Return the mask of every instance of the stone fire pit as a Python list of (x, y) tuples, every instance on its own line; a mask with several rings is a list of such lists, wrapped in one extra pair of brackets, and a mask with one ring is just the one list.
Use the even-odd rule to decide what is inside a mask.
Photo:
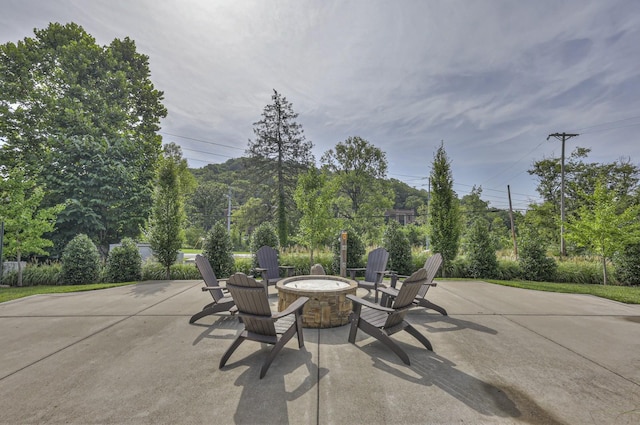
[(303, 326), (309, 328), (324, 328), (341, 326), (347, 324), (349, 315), (352, 311), (352, 302), (346, 298), (346, 294), (356, 294), (357, 283), (353, 280), (337, 276), (315, 275), (307, 275), (305, 276), (296, 276), (283, 279), (276, 284), (278, 292), (278, 310), (282, 311), (301, 296), (305, 296), (309, 298), (303, 309)]

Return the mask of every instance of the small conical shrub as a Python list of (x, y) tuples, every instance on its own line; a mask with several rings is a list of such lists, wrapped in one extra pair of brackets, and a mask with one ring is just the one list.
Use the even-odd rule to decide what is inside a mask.
[(101, 265), (100, 260), (100, 256), (95, 245), (86, 234), (79, 234), (67, 244), (62, 253), (62, 283), (70, 285), (96, 283), (99, 279), (100, 269)]

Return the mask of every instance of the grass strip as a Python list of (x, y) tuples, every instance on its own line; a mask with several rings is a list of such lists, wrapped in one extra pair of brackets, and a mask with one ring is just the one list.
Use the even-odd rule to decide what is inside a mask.
[(77, 285), (58, 285), (54, 286), (50, 285), (45, 285), (18, 287), (0, 288), (0, 303), (33, 295), (41, 294), (64, 293), (87, 291), (116, 287), (134, 284), (137, 282), (125, 282), (123, 283), (104, 283)]
[(623, 286), (588, 284), (560, 283), (525, 281), (515, 281), (493, 280), (489, 279), (483, 281), (501, 285), (526, 289), (553, 292), (584, 294), (592, 295), (604, 298), (629, 304), (640, 304), (640, 286)]

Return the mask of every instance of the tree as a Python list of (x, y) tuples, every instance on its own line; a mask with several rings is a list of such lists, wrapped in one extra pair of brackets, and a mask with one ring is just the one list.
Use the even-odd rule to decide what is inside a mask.
[(190, 223), (208, 232), (216, 222), (226, 217), (228, 206), (228, 188), (225, 184), (208, 181), (199, 184), (187, 202), (187, 214), (190, 220)]
[(580, 246), (586, 247), (601, 258), (603, 273), (603, 284), (607, 284), (608, 279), (607, 262), (615, 253), (623, 250), (626, 245), (640, 240), (640, 206), (630, 206), (619, 213), (619, 205), (618, 196), (613, 190), (608, 190), (604, 182), (600, 181), (596, 185), (594, 192), (590, 195), (584, 194), (586, 204), (580, 207), (575, 217), (571, 218), (567, 224), (567, 239), (573, 241)]
[(321, 160), (324, 166), (330, 171), (334, 173), (338, 196), (334, 201), (334, 207), (339, 217), (345, 218), (361, 235), (367, 235), (368, 242), (372, 243), (381, 236), (380, 232), (383, 227), (385, 211), (394, 206), (393, 194), (387, 187), (384, 180), (387, 170), (387, 162), (385, 153), (364, 139), (356, 136), (347, 138), (344, 142), (336, 144), (335, 150), (331, 149), (324, 154)]
[(0, 163), (13, 167), (20, 165), (25, 167), (26, 174), (49, 188), (43, 201), (45, 207), (69, 201), (69, 207), (61, 217), (53, 237), (60, 248), (79, 231), (84, 231), (104, 248), (108, 243), (119, 241), (123, 236), (136, 236), (140, 226), (146, 221), (151, 204), (152, 185), (162, 140), (157, 133), (160, 119), (166, 116), (166, 108), (161, 104), (163, 93), (155, 89), (150, 79), (148, 57), (137, 52), (134, 41), (127, 38), (114, 40), (107, 46), (98, 46), (94, 38), (76, 24), (51, 23), (46, 29), (35, 30), (35, 37), (0, 45), (0, 139), (4, 142), (0, 150)]
[(330, 208), (333, 193), (329, 188), (327, 182), (328, 179), (326, 175), (320, 172), (315, 167), (309, 169), (307, 173), (300, 175), (294, 197), (297, 206), (302, 215), (299, 226), (298, 241), (303, 245), (308, 247), (310, 251), (310, 264), (314, 264), (314, 252), (315, 248), (326, 243), (333, 231), (332, 220)]
[(215, 274), (219, 278), (229, 277), (234, 272), (235, 264), (233, 253), (233, 249), (230, 235), (225, 226), (222, 222), (217, 222), (207, 235), (203, 249), (203, 254), (209, 261)]
[(490, 278), (495, 276), (498, 268), (495, 247), (492, 242), (489, 232), (489, 225), (485, 219), (481, 218), (477, 218), (469, 228), (468, 241), (467, 257), (469, 261), (469, 271), (472, 277), (477, 278), (481, 277), (486, 278)]
[(289, 209), (288, 200), (295, 187), (298, 174), (315, 162), (311, 151), (313, 144), (305, 139), (302, 126), (295, 121), (299, 115), (293, 111), (292, 104), (274, 89), (272, 103), (264, 107), (261, 120), (253, 124), (255, 137), (254, 141), (249, 141), (248, 154), (257, 161), (262, 175), (268, 174), (274, 178), (276, 184), (277, 214), (278, 232), (281, 245), (286, 245), (288, 236), (287, 213)]
[(185, 240), (183, 227), (186, 217), (184, 212), (183, 199), (180, 192), (179, 164), (171, 157), (162, 157), (160, 164), (152, 211), (148, 226), (147, 233), (151, 248), (160, 263), (166, 268), (166, 279), (170, 279), (170, 267), (175, 261), (178, 252)]
[(54, 230), (57, 215), (66, 207), (63, 203), (49, 208), (41, 208), (41, 203), (45, 193), (44, 189), (36, 185), (34, 180), (26, 178), (22, 169), (13, 167), (5, 177), (0, 176), (0, 221), (5, 223), (5, 234), (4, 239), (6, 243), (5, 254), (16, 258), (18, 265), (18, 286), (22, 286), (22, 273), (21, 260), (23, 255), (33, 254), (48, 255), (44, 248), (54, 246), (49, 239), (42, 238), (44, 234)]
[(461, 229), (461, 219), (459, 202), (453, 188), (453, 178), (448, 157), (442, 143), (434, 156), (431, 174), (431, 199), (429, 205), (429, 220), (432, 251), (441, 253), (443, 257), (443, 276), (446, 272), (447, 267), (455, 258), (458, 252)]
[(407, 237), (402, 231), (401, 226), (397, 221), (391, 220), (387, 225), (383, 237), (383, 246), (389, 251), (389, 261), (388, 268), (402, 275), (408, 275), (412, 273), (411, 246)]

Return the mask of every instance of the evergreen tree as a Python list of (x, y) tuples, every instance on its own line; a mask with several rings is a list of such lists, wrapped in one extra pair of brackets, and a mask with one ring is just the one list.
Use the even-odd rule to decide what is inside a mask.
[(179, 165), (172, 157), (163, 157), (160, 162), (157, 184), (154, 196), (154, 201), (151, 216), (147, 233), (151, 248), (159, 262), (166, 268), (166, 279), (170, 279), (170, 267), (175, 261), (178, 253), (185, 239), (183, 227), (185, 222), (185, 216), (183, 198), (180, 193)]
[(263, 178), (268, 175), (275, 181), (278, 231), (279, 240), (282, 245), (287, 245), (288, 234), (287, 213), (290, 209), (292, 194), (296, 184), (298, 174), (312, 164), (314, 160), (311, 150), (313, 145), (310, 141), (306, 141), (302, 126), (295, 121), (298, 116), (293, 110), (292, 104), (274, 89), (272, 103), (264, 107), (261, 120), (253, 124), (255, 137), (254, 141), (249, 141), (248, 154), (256, 160)]
[(383, 236), (383, 245), (389, 253), (389, 260), (388, 269), (393, 270), (402, 275), (409, 275), (413, 272), (412, 267), (411, 250), (411, 246), (407, 237), (403, 232), (399, 223), (392, 219), (387, 226)]
[(461, 217), (458, 199), (453, 189), (453, 178), (448, 158), (442, 142), (435, 155), (432, 166), (431, 177), (431, 199), (429, 205), (429, 217), (431, 244), (432, 251), (441, 253), (443, 257), (443, 277), (446, 273), (447, 267), (455, 258), (458, 252), (461, 229)]
[(477, 218), (473, 223), (469, 231), (467, 257), (469, 261), (469, 271), (471, 276), (475, 278), (491, 278), (495, 276), (498, 268), (495, 247), (492, 242), (487, 221), (481, 218)]
[(233, 254), (233, 248), (230, 235), (225, 226), (222, 222), (217, 222), (208, 234), (204, 243), (203, 254), (209, 261), (217, 278), (224, 278), (228, 277), (234, 272), (235, 264)]

